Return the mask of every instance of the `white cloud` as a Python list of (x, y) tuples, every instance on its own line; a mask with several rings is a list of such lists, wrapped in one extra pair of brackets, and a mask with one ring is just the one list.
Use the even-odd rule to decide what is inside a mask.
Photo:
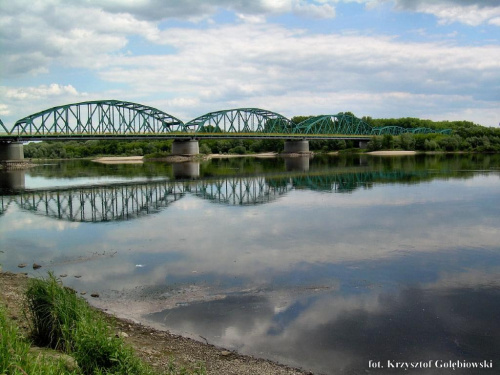
[(220, 8), (229, 9), (237, 13), (247, 15), (262, 15), (262, 16), (292, 12), (302, 16), (317, 18), (330, 18), (335, 16), (335, 11), (332, 5), (339, 1), (317, 0), (262, 0), (250, 1), (216, 0), (208, 2), (202, 2), (195, 0), (186, 0), (182, 1), (172, 0), (119, 1), (113, 0), (101, 1), (93, 0), (89, 2), (110, 12), (117, 13), (130, 12), (142, 18), (150, 20), (156, 20), (172, 18), (177, 18), (188, 19), (196, 21), (212, 16)]
[(432, 6), (426, 5), (427, 6), (418, 8), (418, 11), (432, 14), (439, 18), (441, 23), (445, 23), (460, 22), (468, 25), (475, 26), (488, 22), (500, 16), (500, 7), (496, 8), (481, 8), (476, 5), (466, 6), (444, 7), (445, 6), (436, 5)]
[[(129, 36), (138, 35), (148, 40), (157, 40), (159, 31), (154, 23), (138, 20), (130, 14), (112, 14), (97, 8), (82, 7), (74, 3), (68, 4), (55, 1), (45, 3), (41, 2), (36, 2), (32, 5), (22, 2), (14, 4), (10, 3), (1, 6), (0, 21), (0, 26), (3, 31), (0, 37), (0, 41), (3, 46), (0, 62), (3, 66), (5, 77), (15, 76), (28, 73), (34, 75), (48, 72), (50, 66), (56, 64), (67, 67), (98, 68), (105, 65), (110, 55), (122, 49), (127, 45)], [(25, 5), (20, 9), (21, 4)]]
[[(116, 59), (113, 65), (100, 73), (102, 79), (110, 82), (125, 83), (141, 95), (151, 95), (161, 87), (166, 96), (177, 95), (185, 99), (184, 104), (193, 103), (191, 117), (201, 114), (203, 109), (207, 111), (237, 106), (258, 105), (291, 115), (313, 113), (330, 113), (353, 108), (362, 115), (381, 115), (392, 117), (404, 107), (407, 115), (434, 117), (446, 107), (448, 112), (472, 110), (478, 116), (485, 110), (492, 118), (481, 116), (486, 125), (497, 124), (499, 97), (495, 94), (500, 70), (500, 46), (463, 47), (438, 43), (405, 43), (389, 38), (333, 34), (311, 35), (301, 30), (290, 30), (280, 26), (264, 24), (242, 24), (216, 27), (207, 30), (185, 29), (169, 29), (161, 32), (161, 37), (177, 50), (177, 54), (158, 56), (133, 56)], [(167, 112), (176, 113), (176, 103), (170, 100)], [(186, 104), (181, 111), (186, 112)]]
[(321, 6), (306, 3), (302, 4), (298, 3), (294, 9), (294, 13), (301, 15), (307, 16), (313, 18), (326, 18), (324, 19), (333, 18), (336, 16), (335, 8), (328, 4), (325, 4)]
[(498, 25), (497, 21), (500, 16), (500, 3), (496, 0), (437, 0), (394, 0), (395, 4), (398, 9), (415, 11), (434, 15), (439, 19), (440, 23), (449, 23), (458, 22), (472, 26), (477, 26), (481, 24), (488, 23)]
[(127, 45), (129, 37), (135, 35), (152, 42), (162, 42), (157, 22), (171, 18), (190, 19), (191, 16), (204, 18), (212, 15), (221, 7), (235, 11), (241, 20), (248, 22), (264, 22), (267, 15), (292, 12), (298, 15), (316, 18), (328, 18), (336, 16), (334, 8), (325, 1), (315, 2), (300, 0), (269, 1), (265, 0), (253, 2), (220, 0), (208, 3), (201, 3), (197, 1), (164, 1), (154, 0), (127, 2), (107, 1), (77, 1), (69, 3), (58, 0), (28, 2), (22, 0), (15, 3), (11, 2), (0, 5), (0, 26), (3, 31), (0, 38), (3, 49), (0, 60), (6, 76), (27, 73), (36, 74), (47, 73), (50, 66), (56, 63), (63, 66), (91, 68), (98, 68), (106, 65), (110, 54), (118, 53)]
[(8, 106), (5, 104), (0, 104), (0, 115), (8, 115), (10, 114), (10, 110)]
[(60, 85), (55, 83), (50, 85), (42, 85), (37, 87), (17, 88), (2, 88), (3, 93), (8, 99), (21, 100), (34, 100), (45, 99), (49, 97), (58, 96), (78, 96), (79, 94), (75, 88), (71, 85)]
[[(289, 115), (328, 113), (346, 110), (375, 117), (426, 116), (436, 119), (444, 114), (467, 115), (466, 119), (488, 125), (496, 125), (500, 116), (498, 94), (500, 46), (496, 45), (462, 46), (439, 43), (400, 42), (396, 37), (334, 33), (317, 33), (284, 25), (269, 24), (266, 20), (267, 15), (290, 13), (315, 17), (335, 17), (335, 4), (342, 0), (322, 1), (287, 0), (254, 2), (219, 0), (201, 5), (196, 1), (79, 1), (68, 3), (57, 0), (28, 2), (22, 1), (2, 3), (0, 17), (2, 51), (0, 59), (5, 79), (15, 83), (19, 77), (28, 79), (32, 76), (50, 77), (52, 84), (0, 88), (4, 116), (18, 116), (7, 120), (14, 121), (27, 111), (39, 110), (73, 101), (83, 96), (87, 99), (115, 98), (153, 105), (186, 120), (206, 112), (236, 106), (259, 106)], [(421, 11), (429, 9), (436, 13), (462, 7), (475, 7), (488, 16), (493, 24), (500, 16), (492, 18), (498, 7), (482, 7), (472, 1), (406, 2), (400, 0), (395, 3), (401, 9)], [(242, 22), (172, 27), (158, 21), (172, 18), (211, 17), (220, 7), (234, 11)], [(65, 80), (56, 74), (60, 67), (65, 69), (78, 68), (86, 78), (98, 77), (96, 92), (84, 95), (77, 80)], [(132, 38), (147, 50), (141, 51), (131, 42)], [(370, 6), (376, 1), (353, 0)], [(18, 103), (24, 99), (22, 110)]]
[(78, 91), (73, 85), (64, 85), (53, 83), (49, 85), (42, 85), (34, 87), (14, 87), (0, 86), (0, 97), (4, 103), (0, 105), (0, 114), (5, 115), (4, 122), (5, 126), (9, 129), (13, 126), (14, 122), (23, 117), (36, 112), (59, 105), (87, 100), (91, 98), (87, 93)]

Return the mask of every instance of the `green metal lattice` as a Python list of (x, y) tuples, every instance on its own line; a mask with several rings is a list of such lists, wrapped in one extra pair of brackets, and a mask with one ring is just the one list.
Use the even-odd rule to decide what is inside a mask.
[(190, 121), (185, 125), (188, 130), (197, 133), (286, 133), (291, 133), (292, 122), (281, 114), (257, 108), (239, 108), (207, 113)]
[(316, 116), (309, 118), (297, 125), (284, 116), (278, 113), (258, 108), (239, 108), (210, 112), (194, 119), (185, 124), (176, 117), (155, 108), (135, 103), (115, 100), (98, 100), (57, 106), (31, 115), (17, 121), (9, 132), (0, 119), (0, 130), (13, 137), (36, 137), (43, 139), (49, 136), (65, 139), (84, 137), (105, 136), (109, 138), (121, 136), (130, 137), (166, 135), (172, 137), (196, 135), (202, 137), (229, 135), (233, 137), (243, 137), (253, 134), (260, 137), (288, 135), (301, 136), (313, 135), (319, 137), (350, 135), (348, 136), (399, 135), (404, 133), (423, 134), (434, 133), (451, 134), (451, 129), (439, 130), (424, 128), (405, 128), (396, 126), (372, 127), (361, 119), (347, 113)]
[(74, 135), (83, 134), (88, 135), (101, 134), (152, 134), (165, 133), (184, 130), (184, 123), (175, 117), (155, 108), (135, 103), (113, 100), (101, 100), (69, 104), (48, 109), (31, 115), (17, 121), (10, 133), (14, 135), (46, 135), (51, 134)]

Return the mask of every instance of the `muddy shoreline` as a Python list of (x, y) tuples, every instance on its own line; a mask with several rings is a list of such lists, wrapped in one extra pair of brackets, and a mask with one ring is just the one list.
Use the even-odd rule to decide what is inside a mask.
[[(290, 375), (299, 374), (311, 374), (302, 370), (293, 368), (267, 360), (239, 354), (213, 345), (201, 342), (165, 331), (155, 329), (130, 320), (107, 313), (106, 309), (102, 309), (114, 323), (118, 334), (123, 337), (126, 343), (134, 348), (138, 355), (159, 370), (166, 369), (172, 360), (177, 364), (191, 368), (195, 367), (201, 364), (205, 367), (207, 374), (239, 374), (243, 375), (266, 374)], [(8, 317), (17, 323), (23, 333), (27, 334), (28, 325), (23, 312), (23, 294), (29, 279), (26, 275), (0, 271), (0, 303), (6, 308)]]

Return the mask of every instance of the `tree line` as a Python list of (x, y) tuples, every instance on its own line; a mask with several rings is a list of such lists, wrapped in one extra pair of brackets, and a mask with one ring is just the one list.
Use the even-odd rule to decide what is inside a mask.
[[(415, 134), (407, 133), (397, 136), (389, 135), (373, 136), (368, 145), (369, 151), (380, 150), (399, 150), (435, 151), (500, 152), (500, 128), (484, 127), (468, 121), (434, 121), (415, 118), (383, 119), (373, 119), (369, 117), (361, 118), (372, 127), (397, 126), (404, 128), (416, 128), (423, 127), (432, 128), (437, 130), (452, 129), (452, 134)], [(141, 156), (160, 157), (169, 155), (172, 147), (172, 140), (89, 140), (85, 141), (54, 141), (34, 142), (24, 145), (25, 158), (39, 158), (60, 159), (93, 157), (104, 155), (127, 156)], [(282, 152), (284, 148), (284, 141), (275, 139), (248, 140), (234, 139), (224, 140), (206, 139), (200, 141), (200, 153), (205, 154), (213, 153), (222, 154), (226, 153), (241, 154), (267, 152)], [(324, 152), (348, 150), (357, 146), (353, 141), (337, 140), (310, 140), (310, 151)], [(298, 124), (311, 116), (295, 116), (291, 121)]]
[(369, 124), (374, 127), (393, 126), (397, 126), (405, 128), (414, 128), (425, 127), (438, 130), (451, 129), (453, 133), (448, 135), (435, 133), (429, 134), (416, 134), (406, 133), (399, 136), (384, 135), (382, 136), (374, 136), (368, 145), (369, 150), (394, 149), (425, 151), (449, 151), (484, 152), (500, 152), (500, 128), (486, 127), (478, 125), (468, 121), (435, 121), (412, 118), (388, 119), (373, 119), (369, 118), (362, 118)]

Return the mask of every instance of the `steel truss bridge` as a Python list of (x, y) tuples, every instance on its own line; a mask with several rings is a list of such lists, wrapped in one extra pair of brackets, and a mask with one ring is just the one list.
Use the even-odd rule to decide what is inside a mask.
[(99, 100), (68, 104), (51, 108), (32, 114), (17, 121), (10, 130), (0, 121), (0, 142), (40, 140), (126, 139), (149, 138), (191, 139), (214, 138), (249, 138), (310, 139), (368, 139), (375, 135), (413, 133), (451, 133), (451, 129), (439, 130), (425, 128), (372, 127), (362, 120), (351, 115), (342, 113), (328, 115), (314, 116), (297, 124), (281, 114), (258, 108), (243, 108), (224, 110), (208, 113), (185, 123), (178, 118), (155, 108), (136, 103), (114, 100)]
[(239, 206), (248, 206), (272, 203), (294, 189), (306, 189), (325, 192), (342, 193), (349, 193), (361, 187), (371, 187), (374, 183), (395, 182), (402, 181), (406, 182), (427, 177), (427, 172), (407, 172), (397, 171), (387, 172), (379, 171), (377, 172), (359, 172), (319, 174), (289, 174), (268, 177), (264, 176), (252, 177), (229, 177), (206, 180), (184, 181), (158, 180), (144, 182), (51, 189), (41, 189), (25, 190), (15, 194), (0, 196), (0, 215), (4, 214), (11, 204), (15, 204), (22, 210), (56, 219), (73, 222), (104, 222), (130, 220), (161, 212), (185, 196), (190, 195), (219, 204)]

